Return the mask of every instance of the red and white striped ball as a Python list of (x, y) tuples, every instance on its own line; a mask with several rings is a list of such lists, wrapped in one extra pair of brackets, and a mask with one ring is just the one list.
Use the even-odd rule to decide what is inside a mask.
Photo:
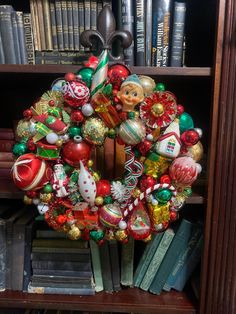
[(22, 190), (27, 191), (34, 191), (42, 188), (45, 184), (49, 182), (52, 174), (52, 170), (49, 164), (44, 160), (40, 159), (33, 154), (29, 153), (21, 156), (17, 159), (13, 166), (12, 175), (15, 185)]
[(119, 223), (122, 218), (122, 214), (119, 206), (112, 204), (107, 204), (100, 208), (99, 213), (99, 217), (100, 221), (104, 226), (112, 228), (113, 227), (117, 227)]

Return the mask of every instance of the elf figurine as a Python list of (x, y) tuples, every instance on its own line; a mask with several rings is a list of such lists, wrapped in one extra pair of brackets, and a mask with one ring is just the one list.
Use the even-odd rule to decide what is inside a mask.
[(123, 111), (126, 112), (134, 111), (135, 106), (144, 100), (144, 93), (143, 88), (139, 79), (137, 75), (133, 73), (133, 75), (128, 76), (124, 82), (121, 85), (120, 89), (117, 94), (117, 98), (120, 100), (123, 105)]
[(69, 181), (69, 179), (66, 174), (62, 163), (58, 163), (54, 165), (54, 170), (52, 182), (52, 186), (53, 188), (56, 192), (56, 196), (60, 198), (67, 196), (69, 194), (66, 189), (66, 187)]

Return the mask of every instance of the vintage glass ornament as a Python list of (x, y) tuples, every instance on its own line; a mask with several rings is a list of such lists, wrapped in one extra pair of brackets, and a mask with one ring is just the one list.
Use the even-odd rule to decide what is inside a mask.
[(118, 133), (120, 137), (125, 144), (131, 145), (135, 145), (139, 143), (145, 138), (146, 134), (146, 130), (144, 125), (140, 119), (134, 120), (129, 119), (121, 123)]
[(102, 180), (100, 180), (96, 182), (97, 194), (97, 196), (101, 196), (103, 197), (107, 196), (111, 194), (111, 185), (109, 181), (104, 179)]
[(84, 83), (77, 81), (69, 81), (71, 82), (66, 82), (66, 83), (63, 87), (63, 93), (64, 101), (70, 106), (74, 108), (76, 108), (83, 105), (88, 101), (90, 93), (89, 89)]
[(184, 131), (181, 135), (181, 140), (184, 144), (185, 146), (190, 147), (194, 145), (199, 141), (200, 137), (198, 132), (194, 129), (192, 129)]
[(98, 118), (88, 118), (85, 122), (82, 127), (82, 134), (86, 141), (92, 144), (101, 145), (103, 144), (105, 139), (108, 132), (108, 129), (102, 120)]
[(20, 156), (26, 153), (27, 151), (27, 147), (26, 143), (22, 142), (20, 143), (18, 143), (14, 144), (13, 149), (12, 151), (15, 156)]
[(191, 157), (197, 162), (201, 160), (203, 156), (203, 146), (201, 142), (199, 140), (198, 143), (192, 146), (193, 147), (188, 147), (188, 155)]
[(91, 116), (94, 112), (94, 110), (91, 104), (89, 103), (83, 105), (81, 110), (82, 110), (83, 115), (87, 117)]
[(130, 71), (125, 65), (121, 64), (115, 64), (110, 66), (107, 73), (109, 82), (110, 83), (112, 84), (114, 89), (119, 90), (121, 83), (130, 75)]
[(78, 181), (78, 185), (79, 191), (84, 200), (91, 205), (95, 205), (94, 204), (96, 193), (96, 185), (93, 177), (85, 168), (81, 160), (80, 163), (80, 169)]
[(179, 124), (181, 134), (182, 133), (187, 130), (195, 128), (194, 127), (194, 125), (192, 117), (187, 113), (185, 112), (182, 114), (181, 115), (179, 119)]
[(107, 204), (105, 205), (99, 209), (99, 219), (103, 226), (104, 225), (106, 227), (113, 228), (117, 227), (122, 218), (122, 214), (119, 206), (117, 205), (111, 204)]
[(87, 143), (81, 139), (81, 142), (80, 142), (76, 140), (70, 140), (66, 143), (65, 144), (62, 149), (62, 158), (70, 165), (74, 167), (79, 167), (81, 161), (85, 162), (90, 159), (91, 150), (91, 146)]
[(94, 73), (94, 69), (93, 69), (89, 67), (85, 67), (81, 69), (77, 72), (78, 76), (79, 74), (82, 80), (86, 85), (89, 89), (91, 87), (92, 79)]
[(143, 204), (139, 203), (135, 208), (132, 213), (128, 222), (128, 229), (133, 238), (137, 240), (141, 240), (146, 238), (150, 235), (151, 229), (151, 225), (150, 221), (149, 216), (146, 211)]
[(154, 90), (156, 86), (156, 83), (155, 82), (151, 77), (143, 75), (139, 75), (139, 79), (143, 88), (143, 89), (145, 96), (147, 96), (151, 94)]

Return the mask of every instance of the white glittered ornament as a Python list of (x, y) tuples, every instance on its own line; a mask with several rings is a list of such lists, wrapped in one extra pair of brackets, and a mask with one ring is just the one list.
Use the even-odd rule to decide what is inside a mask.
[(127, 223), (123, 220), (122, 219), (119, 223), (119, 228), (123, 230), (125, 230), (127, 227)]
[(91, 206), (94, 205), (95, 198), (96, 194), (96, 185), (93, 177), (85, 168), (81, 160), (80, 162), (80, 169), (78, 181), (78, 185), (79, 191), (84, 200), (90, 204)]
[(94, 112), (94, 110), (92, 106), (90, 105), (92, 104), (87, 103), (82, 106), (82, 111), (83, 115), (87, 117), (91, 116)]
[(46, 141), (50, 144), (55, 144), (58, 140), (59, 138), (57, 134), (53, 132), (46, 135)]

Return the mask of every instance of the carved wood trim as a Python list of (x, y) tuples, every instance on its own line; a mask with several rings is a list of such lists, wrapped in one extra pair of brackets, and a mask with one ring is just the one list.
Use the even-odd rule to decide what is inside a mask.
[(236, 150), (236, 4), (235, 0), (223, 0), (219, 2), (219, 19), (217, 43), (214, 91), (214, 100), (212, 120), (212, 129), (209, 173), (208, 206), (206, 220), (202, 278), (201, 292), (200, 313), (213, 314), (232, 313), (236, 312), (236, 241), (236, 160), (235, 156)]

